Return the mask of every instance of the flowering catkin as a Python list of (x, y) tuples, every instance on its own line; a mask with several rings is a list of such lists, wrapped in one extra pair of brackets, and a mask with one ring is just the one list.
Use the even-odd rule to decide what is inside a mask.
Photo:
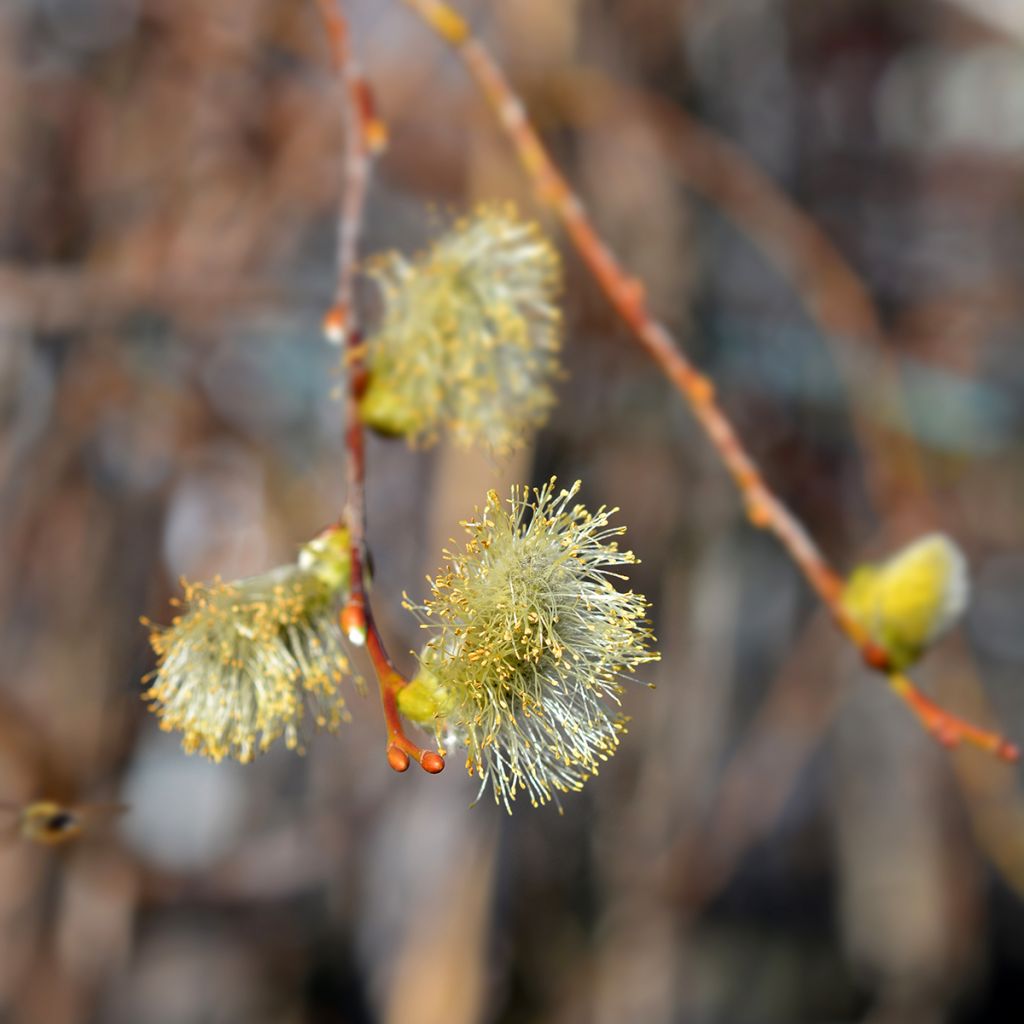
[(289, 749), (301, 748), (300, 729), (308, 709), (316, 725), (334, 730), (348, 715), (338, 685), (349, 669), (335, 612), (339, 595), (347, 588), (349, 575), (348, 532), (334, 527), (303, 547), (297, 563), (280, 567), (265, 574), (234, 582), (186, 583), (182, 611), (167, 628), (145, 621), (158, 662), (145, 696), (160, 719), (161, 729), (182, 731), (185, 751), (200, 753), (216, 761), (232, 756), (244, 764), (283, 735)]
[(484, 444), (500, 454), (520, 446), (528, 432), (542, 424), (554, 400), (551, 383), (559, 368), (560, 314), (555, 301), (560, 285), (560, 260), (535, 223), (520, 220), (512, 207), (487, 205), (461, 220), (422, 255), (412, 261), (395, 252), (378, 258), (368, 270), (381, 289), (383, 310), (380, 326), (366, 342), (370, 380), (361, 404), (361, 417), (370, 427), (421, 443), (431, 443), (445, 427), (461, 445)]
[(624, 578), (616, 569), (637, 561), (631, 552), (619, 550), (616, 539), (625, 529), (609, 525), (613, 510), (602, 507), (592, 514), (573, 500), (580, 484), (556, 492), (554, 479), (531, 495), (527, 488), (514, 488), (506, 507), (493, 490), (477, 517), (462, 524), (470, 537), (462, 553), (445, 552), (447, 571), (431, 580), (432, 595), (421, 605), (406, 604), (433, 633), (422, 654), (420, 674), (399, 695), (399, 707), (407, 717), (446, 732), (467, 747), (467, 766), (507, 809), (521, 791), (536, 805), (578, 789), (616, 749), (625, 721), (618, 708), (623, 679), (640, 664), (658, 659), (646, 619), (647, 601), (639, 594), (617, 590), (612, 581)]

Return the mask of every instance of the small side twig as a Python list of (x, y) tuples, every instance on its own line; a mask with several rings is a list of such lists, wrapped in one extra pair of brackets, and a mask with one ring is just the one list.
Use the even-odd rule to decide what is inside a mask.
[(366, 545), (365, 448), (358, 403), (367, 381), (363, 342), (354, 300), (355, 266), (372, 161), (384, 141), (384, 128), (374, 111), (372, 93), (350, 51), (348, 25), (335, 0), (317, 0), (329, 39), (334, 63), (345, 90), (343, 110), (346, 149), (338, 230), (337, 257), (338, 275), (333, 304), (324, 321), (324, 331), (329, 340), (344, 347), (346, 374), (345, 410), (347, 459), (346, 468), (347, 493), (344, 520), (350, 532), (350, 591), (340, 615), (341, 625), (351, 643), (366, 647), (378, 681), (387, 732), (387, 760), (395, 771), (405, 771), (413, 758), (430, 774), (442, 772), (445, 762), (439, 753), (421, 748), (406, 736), (397, 706), (397, 692), (409, 682), (394, 666), (376, 626), (365, 586)]
[(643, 285), (624, 270), (594, 229), (583, 206), (552, 161), (503, 72), (484, 44), (473, 36), (466, 21), (443, 0), (404, 0), (405, 4), (456, 51), (491, 106), (537, 190), (538, 198), (557, 214), (581, 258), (625, 323), (689, 406), (742, 495), (751, 524), (775, 534), (841, 630), (859, 650), (865, 663), (888, 678), (891, 688), (908, 705), (925, 728), (947, 746), (967, 742), (1010, 762), (1019, 759), (1019, 749), (998, 733), (979, 728), (941, 708), (924, 695), (908, 677), (892, 671), (885, 651), (872, 642), (866, 631), (844, 610), (840, 598), (844, 582), (828, 563), (800, 521), (771, 490), (716, 399), (713, 383), (691, 364), (669, 331), (647, 309)]

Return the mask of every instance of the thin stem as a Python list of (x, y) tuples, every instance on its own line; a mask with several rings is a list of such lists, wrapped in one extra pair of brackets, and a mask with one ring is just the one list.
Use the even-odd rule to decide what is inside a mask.
[(405, 771), (408, 767), (410, 757), (414, 759), (429, 773), (436, 774), (443, 770), (445, 762), (439, 753), (422, 749), (405, 735), (397, 704), (397, 692), (408, 684), (408, 680), (395, 668), (383, 646), (379, 633), (373, 625), (371, 612), (367, 643), (368, 649), (378, 673), (381, 689), (382, 703), (388, 735), (387, 755), (390, 764), (397, 771)]
[(406, 737), (397, 707), (397, 694), (409, 681), (395, 668), (376, 626), (365, 585), (366, 545), (365, 446), (358, 404), (367, 381), (363, 342), (354, 301), (355, 269), (371, 165), (385, 138), (384, 128), (374, 112), (372, 93), (350, 51), (348, 25), (335, 0), (317, 0), (330, 42), (334, 64), (344, 88), (343, 119), (346, 147), (337, 238), (337, 280), (333, 305), (324, 320), (325, 335), (334, 343), (343, 345), (346, 371), (345, 417), (346, 465), (346, 505), (343, 517), (350, 533), (350, 591), (340, 615), (340, 623), (350, 642), (360, 646), (365, 644), (378, 681), (387, 731), (387, 757), (392, 769), (406, 771), (411, 757), (432, 775), (444, 770), (444, 760), (438, 753), (421, 748)]
[(333, 307), (325, 322), (325, 331), (334, 343), (340, 344), (359, 330), (353, 301), (355, 270), (370, 171), (375, 153), (372, 144), (372, 124), (376, 119), (373, 111), (372, 94), (351, 52), (348, 25), (336, 0), (316, 0), (329, 38), (334, 66), (344, 89), (345, 101), (342, 106), (345, 152), (342, 187), (337, 230), (337, 280)]
[[(886, 408), (887, 422), (883, 427), (859, 399), (860, 393), (850, 385), (855, 428), (869, 457), (863, 461), (867, 485), (878, 506), (891, 510), (926, 502), (926, 485), (903, 402), (896, 358), (877, 309), (863, 280), (814, 220), (801, 210), (744, 152), (677, 105), (654, 94), (613, 82), (597, 72), (573, 70), (557, 77), (553, 88), (542, 93), (546, 104), (554, 99), (576, 118), (602, 124), (614, 109), (630, 123), (638, 118), (651, 127), (676, 176), (694, 193), (713, 205), (745, 235), (789, 285), (824, 338), (855, 342), (869, 351), (872, 406)], [(854, 383), (863, 375), (863, 366), (847, 343), (834, 348)]]
[(1019, 751), (1016, 746), (997, 733), (983, 729), (952, 715), (924, 694), (906, 677), (899, 673), (890, 673), (888, 677), (891, 689), (909, 705), (927, 730), (943, 745), (955, 747), (965, 742), (988, 752), (1005, 761), (1016, 762), (1019, 758)]
[(453, 47), (485, 96), (535, 186), (539, 200), (549, 206), (561, 220), (575, 248), (624, 322), (689, 406), (740, 492), (752, 525), (774, 533), (841, 630), (860, 651), (866, 664), (889, 677), (893, 690), (906, 702), (925, 728), (952, 746), (965, 741), (1010, 762), (1019, 759), (1018, 749), (997, 733), (983, 730), (952, 715), (925, 697), (908, 678), (891, 673), (885, 652), (872, 643), (866, 631), (847, 614), (840, 600), (844, 580), (832, 569), (801, 522), (771, 490), (716, 399), (714, 384), (691, 364), (668, 329), (648, 312), (642, 283), (629, 275), (597, 234), (583, 206), (549, 156), (503, 72), (483, 43), (473, 37), (465, 20), (442, 0), (404, 0), (436, 33)]

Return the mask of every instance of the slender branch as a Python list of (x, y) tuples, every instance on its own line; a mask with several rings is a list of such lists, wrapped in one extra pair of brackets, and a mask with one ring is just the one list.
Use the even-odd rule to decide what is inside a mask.
[(375, 115), (371, 91), (350, 51), (348, 26), (336, 0), (317, 0), (331, 46), (333, 61), (344, 88), (343, 121), (345, 136), (345, 156), (337, 239), (337, 281), (333, 304), (324, 321), (324, 331), (330, 341), (343, 346), (346, 371), (345, 415), (346, 421), (346, 505), (343, 518), (350, 532), (350, 593), (340, 613), (341, 626), (352, 644), (366, 645), (378, 682), (387, 731), (387, 759), (393, 769), (404, 772), (413, 758), (432, 775), (444, 770), (444, 759), (440, 754), (421, 748), (406, 737), (395, 699), (398, 691), (409, 683), (391, 661), (375, 623), (365, 584), (366, 547), (365, 446), (358, 404), (367, 379), (362, 338), (354, 297), (355, 269), (372, 160), (384, 144), (385, 134), (382, 123)]
[(1018, 749), (999, 734), (983, 730), (945, 711), (921, 693), (908, 678), (891, 670), (886, 653), (845, 610), (840, 600), (844, 580), (832, 569), (800, 521), (771, 490), (716, 399), (713, 383), (690, 363), (667, 328), (648, 312), (642, 283), (628, 274), (595, 231), (583, 206), (549, 156), (506, 77), (486, 47), (472, 35), (464, 19), (441, 0), (404, 0), (437, 34), (454, 48), (488, 101), (537, 190), (538, 198), (557, 214), (582, 259), (622, 319), (676, 389), (682, 394), (739, 490), (752, 524), (775, 534), (842, 631), (859, 650), (866, 664), (887, 676), (894, 692), (912, 709), (924, 727), (947, 746), (967, 742), (1010, 762), (1019, 759)]
[[(554, 100), (577, 118), (593, 122), (607, 119), (610, 111), (651, 126), (678, 179), (730, 220), (788, 283), (825, 339), (857, 340), (869, 353), (873, 386), (858, 392), (850, 386), (854, 425), (869, 457), (864, 460), (867, 485), (879, 506), (888, 509), (925, 501), (926, 485), (903, 401), (896, 359), (876, 307), (862, 279), (820, 227), (737, 147), (675, 104), (647, 91), (615, 83), (595, 71), (571, 71), (557, 77), (551, 90), (544, 91), (544, 100)], [(862, 375), (861, 364), (850, 357), (850, 345), (838, 345), (835, 351), (855, 382)], [(872, 408), (886, 410), (886, 423), (871, 415)]]
[(339, 344), (359, 327), (353, 299), (355, 271), (369, 179), (373, 159), (382, 149), (386, 141), (386, 129), (376, 114), (372, 91), (351, 51), (348, 26), (337, 0), (316, 0), (329, 38), (334, 65), (344, 88), (343, 125), (345, 136), (345, 157), (337, 233), (337, 280), (334, 305), (325, 326), (330, 340)]

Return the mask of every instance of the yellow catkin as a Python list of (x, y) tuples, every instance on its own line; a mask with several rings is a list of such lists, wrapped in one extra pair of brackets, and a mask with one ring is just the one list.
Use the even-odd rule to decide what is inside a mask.
[(379, 257), (369, 267), (384, 300), (380, 325), (366, 342), (370, 378), (360, 409), (364, 423), (381, 432), (405, 437), (416, 444), (430, 444), (446, 429), (463, 446), (482, 444), (502, 454), (521, 445), (530, 432), (543, 423), (554, 401), (552, 383), (559, 373), (561, 318), (556, 302), (561, 276), (559, 256), (534, 223), (521, 220), (511, 205), (483, 205), (470, 216), (461, 219), (423, 254), (412, 261), (394, 253)]
[(867, 631), (873, 642), (883, 647), (893, 669), (902, 670), (913, 664), (965, 611), (969, 595), (966, 561), (958, 546), (943, 534), (931, 534), (912, 543), (881, 564), (859, 566), (850, 576), (841, 598), (845, 611)]
[(648, 604), (641, 595), (615, 587), (623, 566), (636, 562), (632, 552), (619, 550), (615, 540), (624, 530), (609, 524), (614, 510), (603, 507), (592, 513), (574, 500), (580, 485), (557, 491), (554, 479), (537, 491), (516, 488), (506, 503), (492, 490), (481, 513), (463, 524), (469, 537), (462, 552), (445, 552), (448, 568), (431, 581), (432, 596), (420, 606), (405, 602), (432, 634), (421, 656), (421, 672), (408, 710), (418, 722), (434, 721), (443, 740), (446, 734), (467, 747), (467, 766), (508, 810), (521, 792), (535, 805), (578, 790), (616, 750), (626, 721), (618, 709), (622, 685), (641, 664), (658, 659), (646, 617)]
[(301, 749), (301, 726), (307, 714), (323, 728), (335, 729), (349, 717), (338, 685), (350, 671), (335, 609), (348, 585), (348, 547), (346, 530), (331, 529), (303, 548), (297, 564), (284, 566), (262, 575), (235, 582), (184, 583), (183, 611), (166, 628), (147, 622), (157, 665), (145, 694), (164, 731), (180, 731), (184, 750), (219, 761), (230, 756), (246, 764), (282, 736), (290, 749)]

